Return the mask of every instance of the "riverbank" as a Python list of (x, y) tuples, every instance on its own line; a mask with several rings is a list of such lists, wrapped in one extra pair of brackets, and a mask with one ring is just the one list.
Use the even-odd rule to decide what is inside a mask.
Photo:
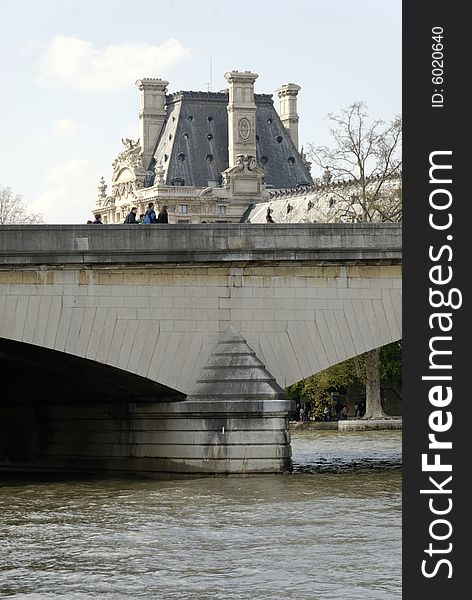
[(356, 431), (391, 430), (402, 430), (402, 419), (397, 417), (383, 419), (351, 419), (335, 421), (320, 421), (290, 422), (290, 430), (296, 431), (311, 430), (309, 431), (318, 430)]

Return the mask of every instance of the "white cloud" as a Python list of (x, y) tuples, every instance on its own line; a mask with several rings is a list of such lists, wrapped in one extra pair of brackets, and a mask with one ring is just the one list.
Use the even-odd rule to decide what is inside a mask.
[(163, 76), (169, 68), (189, 55), (189, 50), (184, 47), (180, 41), (172, 38), (159, 45), (153, 45), (140, 42), (133, 42), (121, 45), (111, 44), (102, 49), (98, 49), (91, 43), (71, 36), (57, 35), (48, 45), (39, 62), (39, 79), (43, 84), (56, 83), (81, 91), (113, 91), (122, 89), (141, 77)]
[(45, 223), (54, 224), (64, 224), (85, 223), (91, 216), (97, 194), (98, 179), (90, 161), (85, 159), (76, 159), (50, 167), (45, 174), (45, 191), (29, 204), (29, 209), (34, 213), (42, 213)]
[(80, 124), (76, 121), (72, 119), (68, 118), (63, 118), (56, 121), (53, 126), (54, 131), (57, 136), (61, 138), (69, 139), (75, 136), (79, 132), (81, 128)]

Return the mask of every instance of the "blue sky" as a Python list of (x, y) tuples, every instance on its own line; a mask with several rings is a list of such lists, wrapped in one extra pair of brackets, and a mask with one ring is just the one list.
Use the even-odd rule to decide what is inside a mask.
[(0, 185), (12, 187), (35, 212), (42, 212), (47, 223), (85, 223), (93, 207), (101, 174), (110, 185), (111, 163), (122, 147), (121, 137), (138, 138), (139, 95), (134, 83), (138, 78), (159, 76), (169, 81), (169, 91), (209, 89), (211, 58), (213, 92), (225, 88), (224, 73), (232, 69), (257, 71), (256, 93), (273, 93), (282, 83), (299, 83), (300, 144), (331, 145), (326, 114), (336, 112), (357, 100), (365, 100), (373, 117), (389, 120), (401, 111), (401, 0), (310, 0), (239, 2), (218, 0), (145, 0), (135, 3), (112, 0), (0, 0), (0, 71), (2, 82), (0, 124), (2, 139), (0, 154)]

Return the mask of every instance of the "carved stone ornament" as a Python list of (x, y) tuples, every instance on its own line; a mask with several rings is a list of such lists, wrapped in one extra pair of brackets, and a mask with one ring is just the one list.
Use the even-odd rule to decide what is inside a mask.
[(237, 170), (241, 171), (245, 169), (256, 172), (259, 171), (263, 173), (265, 172), (257, 165), (256, 158), (252, 155), (243, 154), (239, 154), (237, 157), (237, 162), (235, 166)]
[(136, 185), (134, 181), (130, 181), (126, 182), (121, 182), (112, 186), (113, 198), (121, 200), (126, 199), (129, 197), (133, 198), (137, 198), (136, 191)]
[(222, 173), (223, 181), (223, 187), (230, 188), (231, 182), (238, 178), (255, 180), (259, 181), (261, 185), (265, 184), (265, 172), (257, 163), (255, 156), (246, 154), (239, 154), (237, 157), (237, 163), (232, 167), (227, 169)]
[(155, 175), (154, 184), (156, 185), (160, 185), (164, 184), (164, 181), (165, 171), (161, 163), (159, 163), (155, 168)]
[(99, 183), (98, 188), (98, 198), (106, 198), (106, 192), (107, 186), (105, 182), (104, 177), (102, 176)]
[(135, 141), (128, 138), (122, 138), (122, 142), (125, 148), (118, 155), (112, 164), (113, 170), (112, 182), (116, 182), (119, 174), (122, 169), (128, 167), (136, 174), (141, 176), (140, 178), (144, 179), (145, 172), (142, 165), (142, 148), (139, 142), (139, 139)]
[(251, 125), (249, 121), (246, 117), (244, 117), (239, 120), (238, 127), (239, 135), (242, 141), (248, 141), (251, 135)]

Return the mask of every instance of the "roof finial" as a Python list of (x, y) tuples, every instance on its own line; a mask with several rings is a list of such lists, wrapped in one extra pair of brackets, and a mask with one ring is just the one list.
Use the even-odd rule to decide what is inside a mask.
[(99, 182), (98, 189), (99, 195), (98, 193), (99, 198), (106, 198), (106, 192), (107, 186), (105, 183), (104, 177), (102, 175), (101, 178)]

